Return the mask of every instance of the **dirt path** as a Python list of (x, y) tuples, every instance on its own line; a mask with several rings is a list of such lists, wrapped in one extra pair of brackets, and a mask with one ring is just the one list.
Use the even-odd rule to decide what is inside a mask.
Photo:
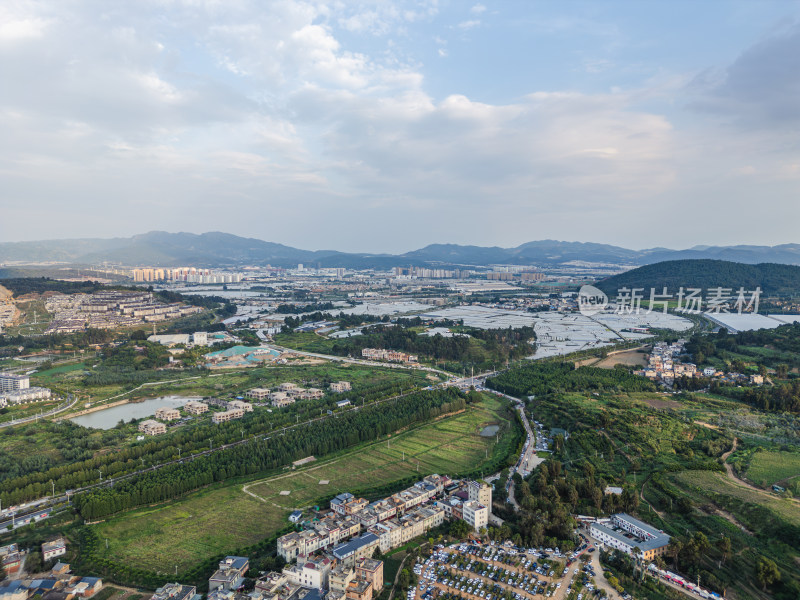
[(644, 481), (641, 486), (639, 495), (641, 500), (649, 506), (651, 510), (653, 510), (663, 521), (665, 518), (665, 514), (661, 511), (655, 509), (653, 505), (648, 502), (645, 498), (643, 494), (645, 486), (649, 481), (651, 475), (649, 475)]

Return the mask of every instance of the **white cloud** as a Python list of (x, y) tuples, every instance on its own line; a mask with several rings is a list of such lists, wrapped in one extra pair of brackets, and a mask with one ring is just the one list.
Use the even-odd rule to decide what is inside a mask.
[(481, 20), (474, 19), (473, 20), (469, 20), (458, 23), (457, 28), (464, 30), (468, 30), (477, 27), (481, 24)]
[(470, 9), (470, 13), (475, 14), (481, 14), (486, 11), (486, 6), (485, 6), (481, 4), (474, 4)]
[[(800, 161), (791, 127), (782, 135), (756, 128), (758, 100), (746, 90), (747, 82), (763, 81), (756, 67), (778, 51), (770, 45), (718, 71), (718, 79), (698, 78), (691, 94), (749, 116), (750, 130), (734, 133), (707, 122), (697, 127), (675, 125), (664, 107), (683, 103), (683, 78), (669, 75), (607, 93), (551, 90), (533, 77), (513, 100), (492, 100), (492, 81), (481, 97), (443, 79), (441, 72), (410, 57), (417, 25), (428, 56), (448, 57), (447, 42), (435, 32), (478, 27), (479, 19), (444, 22), (437, 2), (363, 2), (164, 0), (114, 5), (65, 0), (0, 7), (0, 93), (0, 182), (6, 203), (40, 225), (38, 237), (127, 234), (148, 229), (223, 229), (308, 246), (276, 223), (313, 215), (305, 235), (327, 246), (389, 250), (385, 223), (421, 236), (439, 236), (444, 222), (466, 242), (479, 225), (488, 236), (542, 237), (543, 228), (589, 235), (606, 212), (627, 223), (678, 223), (676, 215), (694, 209), (703, 196), (728, 196), (708, 181), (737, 181), (729, 196), (742, 204), (743, 190), (768, 184), (781, 199), (800, 177)], [(358, 239), (340, 240), (331, 229), (356, 213), (360, 222)], [(558, 31), (592, 29), (587, 21), (554, 18), (536, 27)], [(0, 240), (21, 235), (12, 218), (0, 223)], [(597, 59), (584, 64), (594, 74), (616, 66)], [(796, 117), (786, 99), (770, 99), (769, 103)], [(430, 60), (444, 67), (455, 65), (461, 51), (445, 61)], [(613, 28), (600, 24), (596, 35), (613, 37)], [(649, 216), (635, 215), (629, 208), (648, 205)], [(794, 48), (792, 35), (777, 46)], [(474, 5), (470, 15), (483, 14), (482, 5)]]

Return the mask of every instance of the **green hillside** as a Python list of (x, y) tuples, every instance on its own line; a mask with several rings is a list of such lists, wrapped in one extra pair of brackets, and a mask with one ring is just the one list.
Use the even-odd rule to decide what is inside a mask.
[(654, 288), (660, 291), (665, 285), (670, 293), (675, 293), (681, 287), (691, 287), (705, 289), (717, 287), (731, 288), (735, 291), (742, 287), (749, 291), (759, 286), (766, 295), (800, 295), (800, 267), (792, 265), (765, 263), (752, 265), (726, 261), (701, 259), (699, 260), (686, 260), (666, 261), (640, 267), (600, 281), (595, 285), (609, 295), (624, 287), (649, 289)]

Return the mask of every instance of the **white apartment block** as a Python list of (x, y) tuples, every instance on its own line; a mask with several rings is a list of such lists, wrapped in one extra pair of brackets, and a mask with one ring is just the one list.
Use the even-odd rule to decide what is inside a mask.
[(0, 372), (0, 392), (11, 392), (19, 390), (28, 389), (30, 386), (30, 380), (28, 375), (19, 375), (10, 373)]
[(478, 531), (483, 527), (487, 527), (488, 524), (489, 512), (488, 508), (484, 505), (475, 501), (467, 501), (462, 507), (464, 520), (476, 531)]
[(492, 498), (492, 487), (484, 482), (470, 481), (467, 486), (468, 488), (468, 500), (478, 502), (488, 507), (491, 514)]

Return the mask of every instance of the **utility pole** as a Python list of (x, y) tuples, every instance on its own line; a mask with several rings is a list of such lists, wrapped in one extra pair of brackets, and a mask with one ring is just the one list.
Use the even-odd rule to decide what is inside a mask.
[(100, 482), (102, 482), (102, 469), (98, 469), (98, 471), (100, 475)]

